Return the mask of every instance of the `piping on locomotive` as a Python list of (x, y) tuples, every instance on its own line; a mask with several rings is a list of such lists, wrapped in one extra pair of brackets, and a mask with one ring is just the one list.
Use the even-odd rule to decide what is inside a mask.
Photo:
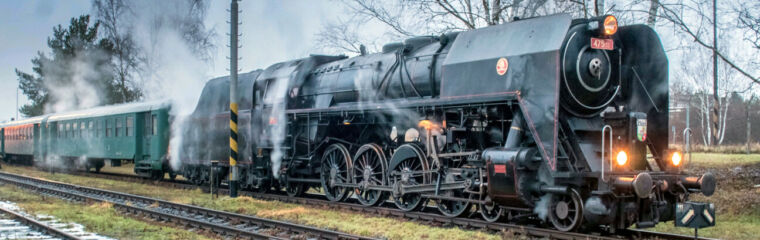
[[(495, 221), (504, 216), (542, 218), (561, 231), (571, 231), (583, 226), (603, 226), (613, 231), (631, 226), (651, 227), (659, 222), (673, 220), (677, 203), (685, 202), (690, 194), (712, 195), (716, 184), (713, 175), (691, 176), (684, 174), (679, 152), (668, 148), (668, 62), (657, 34), (645, 25), (618, 26), (614, 16), (572, 20), (567, 14), (527, 19), (465, 32), (417, 37), (385, 45), (381, 52), (353, 57), (313, 55), (309, 57), (280, 63), (241, 76), (242, 93), (240, 118), (241, 172), (243, 188), (263, 190), (283, 187), (289, 195), (297, 196), (311, 187), (321, 188), (330, 201), (344, 201), (352, 195), (361, 203), (368, 206), (391, 200), (400, 209), (413, 211), (432, 201), (445, 216), (462, 216), (476, 207), (486, 220)], [(226, 137), (228, 78), (218, 78), (208, 83), (190, 120), (190, 130), (182, 134), (198, 136), (183, 147), (185, 167), (186, 177), (200, 184), (209, 180), (203, 169), (210, 159), (226, 162), (228, 152), (222, 143)], [(216, 171), (226, 175), (226, 166)]]

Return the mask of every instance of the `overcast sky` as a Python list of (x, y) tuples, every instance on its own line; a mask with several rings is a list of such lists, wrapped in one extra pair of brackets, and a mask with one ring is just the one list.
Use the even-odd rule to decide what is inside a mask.
[[(270, 65), (277, 62), (306, 56), (314, 51), (315, 34), (320, 30), (323, 23), (333, 19), (344, 12), (337, 2), (327, 1), (271, 1), (247, 0), (240, 3), (242, 25), (240, 27), (242, 48), (239, 54), (242, 58), (239, 67), (245, 72)], [(18, 82), (13, 69), (17, 68), (28, 73), (32, 73), (32, 65), (30, 61), (39, 51), (49, 53), (46, 41), (52, 34), (53, 27), (60, 24), (66, 27), (72, 17), (91, 13), (91, 0), (25, 0), (23, 1), (1, 1), (0, 6), (0, 58), (0, 121), (9, 119), (16, 116), (16, 94)], [(216, 39), (217, 51), (208, 76), (227, 75), (229, 49), (227, 49), (229, 26), (226, 22), (229, 18), (228, 11), (230, 1), (212, 0), (207, 17), (207, 26), (215, 28), (218, 34)], [(20, 92), (19, 97), (19, 107), (27, 102), (26, 97)]]

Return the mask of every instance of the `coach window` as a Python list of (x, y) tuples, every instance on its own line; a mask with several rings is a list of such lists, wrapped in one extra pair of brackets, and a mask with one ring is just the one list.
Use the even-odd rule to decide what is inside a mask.
[(145, 114), (145, 124), (144, 135), (147, 136), (151, 135), (152, 127), (151, 115), (149, 114)]
[(112, 136), (113, 120), (114, 119), (106, 119), (106, 137), (110, 137)]
[(151, 135), (156, 135), (157, 133), (157, 119), (156, 115), (152, 115), (152, 125), (151, 123), (152, 127), (152, 130)]
[(97, 120), (97, 128), (98, 134), (97, 132), (98, 137), (104, 137), (105, 135), (104, 120)]
[(123, 123), (122, 118), (117, 118), (116, 121), (116, 125), (114, 137), (120, 137), (118, 136), (123, 135), (123, 132), (120, 130), (123, 129)]
[(133, 133), (134, 127), (134, 117), (130, 116), (129, 115), (126, 119), (126, 136), (132, 136), (135, 134)]
[(81, 138), (85, 138), (87, 136), (86, 131), (86, 121), (85, 123), (84, 121), (80, 123), (80, 136)]
[(95, 132), (94, 123), (91, 119), (88, 124), (89, 125), (88, 132), (89, 130), (89, 135), (90, 137), (94, 137), (95, 136)]

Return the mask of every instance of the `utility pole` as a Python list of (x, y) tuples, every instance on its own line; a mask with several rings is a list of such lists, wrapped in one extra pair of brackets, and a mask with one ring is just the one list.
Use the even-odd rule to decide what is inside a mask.
[(717, 50), (718, 46), (717, 37), (717, 0), (713, 0), (713, 50), (712, 48), (713, 56), (713, 100), (714, 100), (712, 112), (712, 121), (713, 129), (712, 127), (713, 142), (714, 146), (718, 144), (718, 133), (719, 125), (720, 109), (718, 87), (718, 67)]
[(238, 73), (238, 51), (238, 0), (231, 0), (230, 15), (230, 97), (230, 138), (229, 142), (230, 148), (230, 155), (229, 159), (230, 171), (229, 175), (230, 179), (229, 183), (230, 197), (234, 198), (238, 196), (238, 189), (239, 179), (237, 166), (238, 154), (238, 143), (237, 145), (238, 135), (237, 119), (238, 113), (237, 97)]

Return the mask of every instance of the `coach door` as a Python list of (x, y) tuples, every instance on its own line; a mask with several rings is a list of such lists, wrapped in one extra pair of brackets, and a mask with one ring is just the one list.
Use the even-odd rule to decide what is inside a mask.
[(41, 133), (40, 124), (38, 123), (33, 125), (32, 133), (33, 145), (33, 160), (39, 160), (41, 156), (40, 133)]
[(0, 128), (0, 158), (4, 158), (5, 150), (5, 130), (4, 128)]
[(156, 134), (156, 130), (157, 118), (156, 114), (147, 111), (144, 115), (144, 121), (143, 144), (143, 159), (150, 158), (151, 153), (153, 153), (152, 144), (153, 139)]

